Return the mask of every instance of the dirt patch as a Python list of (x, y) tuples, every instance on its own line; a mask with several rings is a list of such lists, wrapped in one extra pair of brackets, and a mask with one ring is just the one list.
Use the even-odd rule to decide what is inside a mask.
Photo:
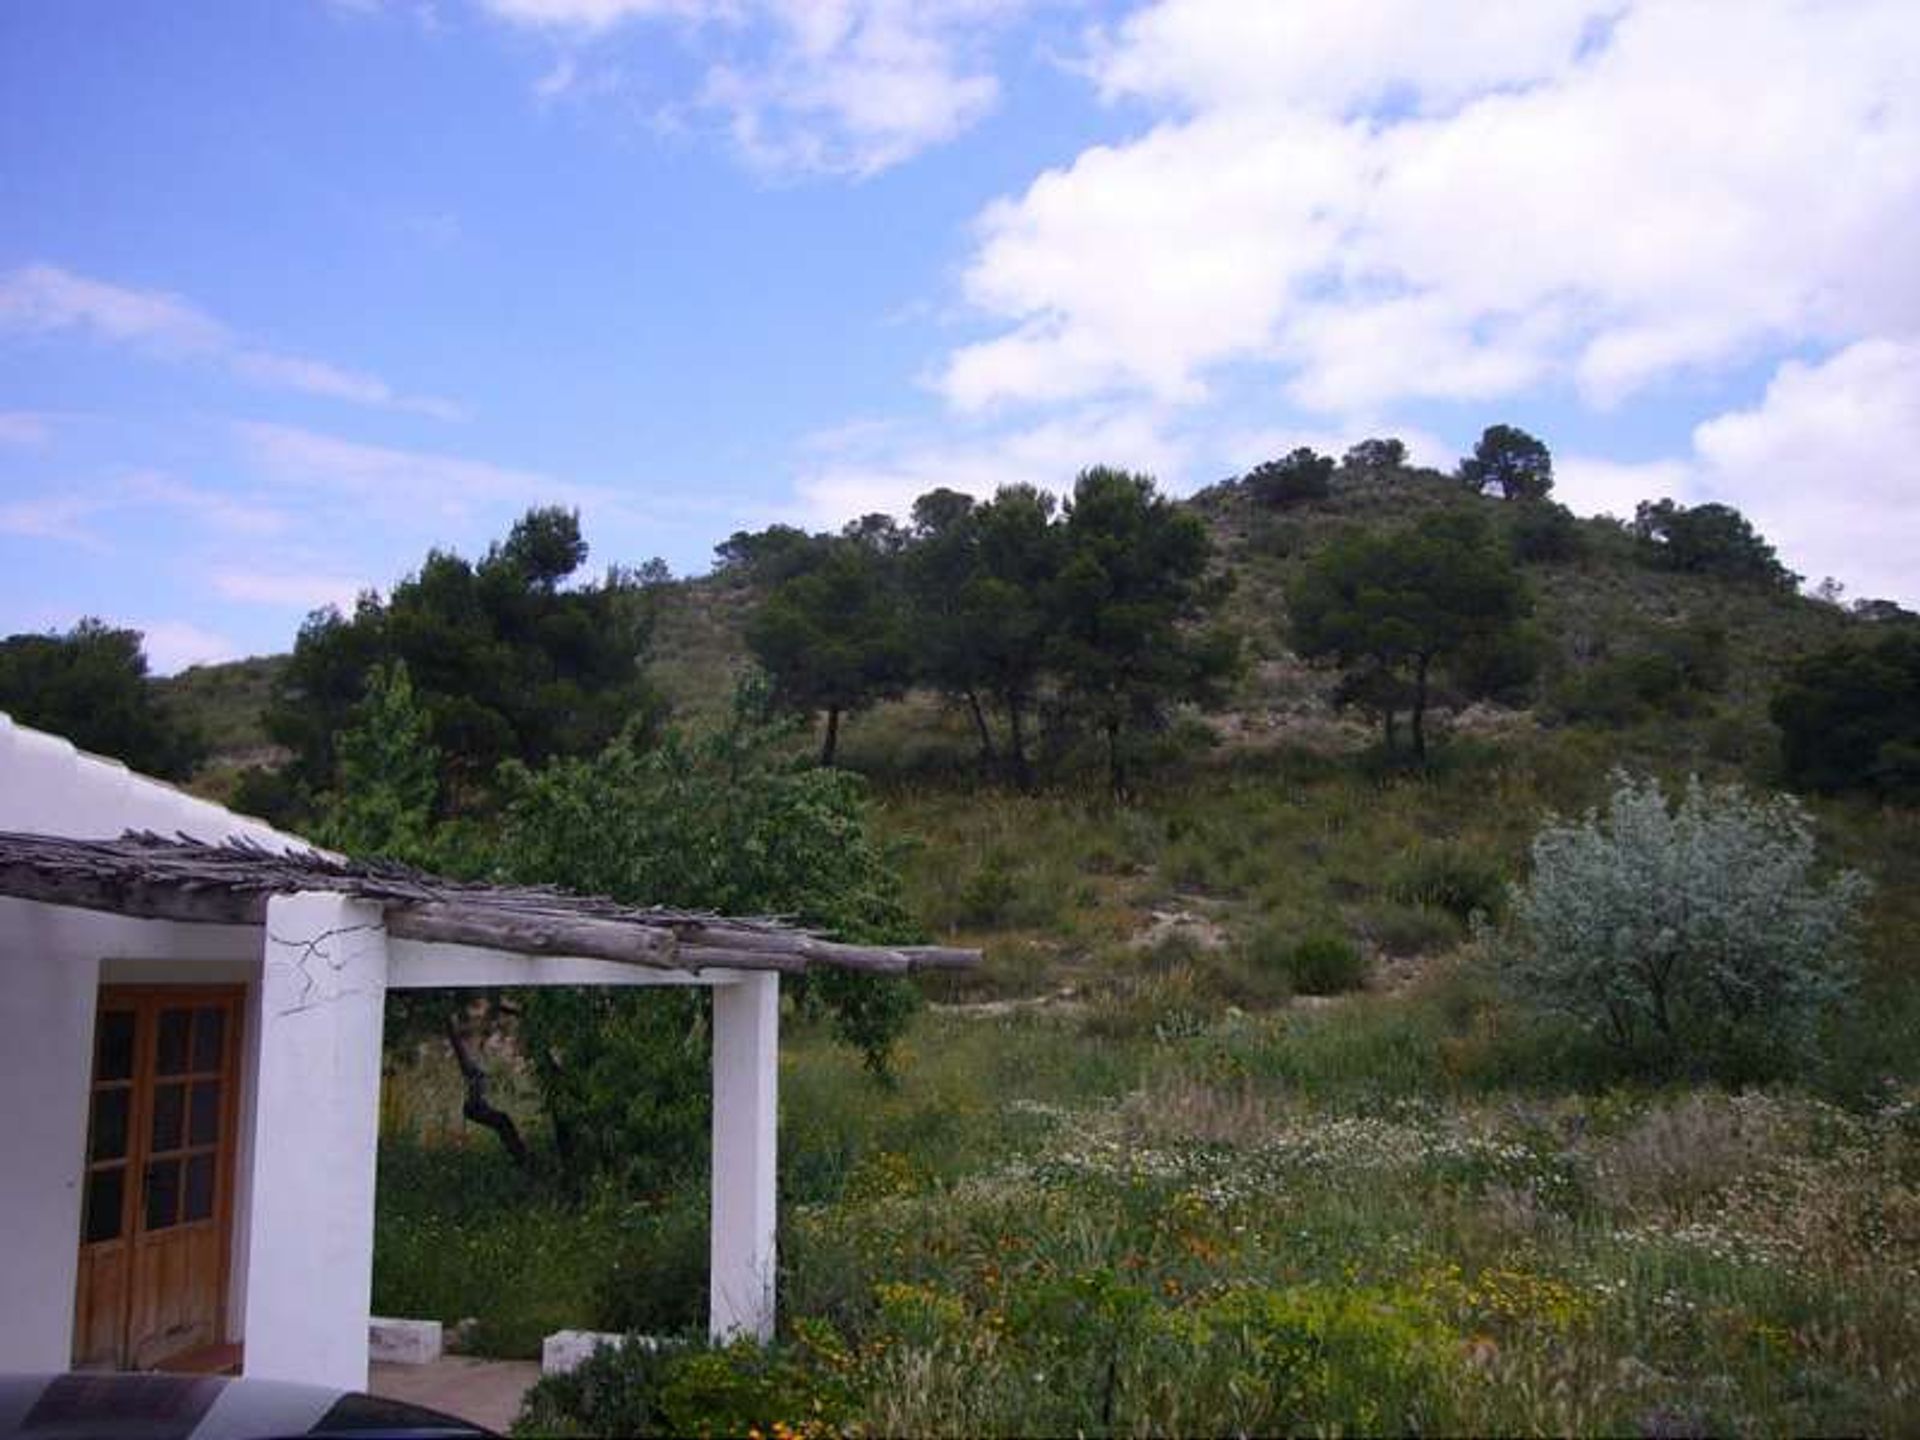
[(1147, 922), (1128, 943), (1134, 948), (1146, 950), (1155, 949), (1170, 941), (1191, 944), (1195, 949), (1211, 951), (1225, 948), (1229, 942), (1227, 931), (1219, 922), (1189, 910), (1149, 910)]
[(1069, 985), (1042, 995), (974, 1002), (929, 1004), (928, 1009), (937, 1013), (974, 1018), (985, 1018), (1043, 1011), (1063, 1014), (1078, 1013), (1086, 1008), (1074, 987)]

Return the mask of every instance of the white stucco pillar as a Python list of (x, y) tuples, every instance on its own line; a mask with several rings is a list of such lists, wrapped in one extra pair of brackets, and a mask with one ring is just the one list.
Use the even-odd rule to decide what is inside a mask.
[(0, 1371), (64, 1371), (71, 1362), (93, 1037), (99, 969), (97, 961), (59, 953), (49, 942), (48, 908), (0, 898), (0, 1090), (8, 1099), (0, 1111), (0, 1304)]
[(368, 1380), (368, 1345), (383, 1007), (387, 973), (386, 939), (379, 906), (325, 892), (271, 898), (267, 912), (247, 1232), (243, 1334), (245, 1374), (362, 1389)]
[(712, 1168), (710, 1256), (710, 1333), (717, 1341), (742, 1335), (770, 1340), (774, 1328), (779, 987), (777, 973), (749, 973), (713, 991)]

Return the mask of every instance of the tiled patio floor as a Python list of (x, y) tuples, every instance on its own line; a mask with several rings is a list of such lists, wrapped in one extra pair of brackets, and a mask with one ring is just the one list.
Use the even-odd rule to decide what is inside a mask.
[(482, 1359), (464, 1356), (447, 1356), (429, 1365), (372, 1364), (369, 1387), (373, 1394), (426, 1406), (504, 1434), (519, 1411), (522, 1394), (540, 1377), (538, 1362)]

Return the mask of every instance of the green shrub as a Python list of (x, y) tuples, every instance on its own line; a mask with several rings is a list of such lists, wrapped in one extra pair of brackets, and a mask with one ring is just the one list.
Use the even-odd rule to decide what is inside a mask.
[(1326, 499), (1330, 494), (1336, 462), (1332, 456), (1321, 456), (1308, 447), (1299, 447), (1280, 459), (1266, 461), (1246, 473), (1244, 482), (1257, 502), (1265, 506), (1284, 507), (1309, 501)]
[(1676, 700), (1682, 693), (1677, 672), (1655, 656), (1629, 655), (1605, 659), (1572, 674), (1553, 688), (1550, 707), (1559, 717), (1571, 723), (1617, 728), (1640, 722), (1654, 714), (1676, 708)]
[(1255, 515), (1251, 523), (1248, 542), (1249, 549), (1255, 554), (1284, 560), (1299, 554), (1308, 545), (1311, 532), (1308, 528), (1294, 521), (1282, 519), (1271, 513), (1263, 512)]
[(979, 866), (963, 885), (957, 898), (956, 914), (960, 924), (982, 927), (997, 926), (1005, 921), (1020, 893), (1012, 855), (1003, 847), (994, 846), (983, 856)]
[(1494, 918), (1504, 909), (1507, 879), (1496, 864), (1457, 844), (1421, 848), (1398, 864), (1387, 886), (1392, 898), (1404, 904), (1430, 906), (1448, 913), (1465, 923), (1477, 912)]
[(1618, 728), (1659, 716), (1685, 716), (1710, 707), (1712, 698), (1725, 690), (1729, 679), (1728, 636), (1725, 627), (1711, 620), (1680, 624), (1644, 626), (1629, 630), (1616, 652), (1564, 677), (1551, 694), (1551, 709), (1568, 722)]
[(1292, 933), (1282, 924), (1268, 922), (1257, 927), (1244, 938), (1239, 947), (1242, 968), (1279, 989), (1290, 992), (1293, 984), (1293, 953), (1295, 945)]
[(1088, 1010), (1084, 1023), (1087, 1033), (1104, 1038), (1118, 1040), (1150, 1038), (1164, 1043), (1204, 1033), (1212, 1022), (1219, 1005), (1203, 994), (1194, 970), (1186, 965), (1169, 970), (1116, 978)]
[(516, 1434), (630, 1436), (767, 1434), (778, 1424), (805, 1434), (834, 1428), (846, 1418), (849, 1403), (843, 1386), (812, 1364), (806, 1351), (741, 1341), (716, 1349), (690, 1338), (654, 1343), (632, 1336), (624, 1346), (603, 1346), (572, 1372), (544, 1377), (527, 1392), (515, 1430)]
[(1548, 824), (1532, 843), (1533, 877), (1515, 896), (1513, 943), (1503, 952), (1510, 976), (1524, 994), (1543, 1007), (1569, 1013), (1625, 1048), (1649, 1041), (1670, 1060), (1712, 1070), (1779, 1067), (1807, 1057), (1822, 1016), (1846, 991), (1853, 977), (1851, 929), (1868, 883), (1849, 870), (1822, 886), (1814, 879), (1815, 847), (1810, 822), (1792, 796), (1755, 800), (1736, 786), (1710, 789), (1693, 780), (1677, 806), (1670, 807), (1657, 781), (1618, 774), (1606, 815)]
[[(499, 776), (506, 799), (495, 856), (497, 873), (521, 882), (553, 884), (638, 905), (662, 904), (727, 914), (779, 914), (851, 942), (918, 939), (889, 858), (871, 831), (863, 785), (843, 770), (798, 768), (784, 752), (792, 733), (764, 721), (765, 692), (743, 681), (726, 724), (693, 736), (672, 732), (650, 749), (634, 730), (590, 759), (558, 759), (536, 772), (513, 762)], [(703, 993), (550, 987), (529, 992), (522, 1005), (521, 1038), (553, 1135), (555, 1155), (575, 1189), (609, 1177), (634, 1194), (653, 1194), (705, 1166), (710, 1033)], [(870, 1068), (884, 1076), (890, 1046), (904, 1029), (918, 996), (910, 981), (822, 970), (795, 987), (806, 1006), (831, 1011), (837, 1036), (860, 1050)]]
[(1289, 960), (1291, 983), (1298, 993), (1312, 995), (1331, 995), (1359, 989), (1365, 980), (1365, 962), (1357, 948), (1346, 937), (1325, 933), (1307, 936), (1295, 946)]
[(1191, 926), (1175, 924), (1170, 926), (1138, 951), (1142, 969), (1149, 974), (1165, 974), (1192, 968), (1201, 957), (1206, 948)]
[(482, 1353), (505, 1357), (538, 1355), (543, 1336), (589, 1322), (606, 1251), (614, 1242), (614, 1213), (609, 1205), (568, 1205), (546, 1180), (515, 1168), (490, 1140), (477, 1148), (429, 1147), (390, 1138), (380, 1146), (374, 1245), (373, 1304), (375, 1313), (435, 1319), (449, 1326), (469, 1317), (479, 1322), (471, 1343)]
[(660, 1392), (676, 1348), (649, 1343), (601, 1348), (570, 1372), (543, 1376), (525, 1394), (513, 1432), (522, 1435), (618, 1435), (639, 1437), (671, 1433), (659, 1403)]
[(1848, 643), (1803, 658), (1788, 671), (1771, 701), (1770, 714), (1781, 733), (1781, 755), (1787, 775), (1792, 784), (1827, 791), (1863, 789), (1900, 802), (1920, 799), (1920, 630), (1908, 628), (1881, 636), (1870, 646)]
[(1346, 1286), (1271, 1288), (1243, 1283), (1188, 1311), (1156, 1311), (1153, 1326), (1179, 1363), (1165, 1368), (1184, 1398), (1169, 1406), (1179, 1418), (1176, 1428), (1192, 1433), (1278, 1434), (1312, 1432), (1390, 1433), (1421, 1430), (1461, 1339), (1414, 1296)]
[(705, 1186), (689, 1185), (675, 1191), (667, 1201), (653, 1206), (628, 1206), (594, 1289), (595, 1329), (665, 1336), (694, 1330), (705, 1318), (708, 1289), (708, 1199)]
[(1368, 939), (1383, 952), (1396, 956), (1418, 956), (1442, 951), (1459, 942), (1465, 933), (1462, 923), (1454, 913), (1428, 904), (1396, 902), (1370, 907), (1366, 910), (1360, 924)]
[(1360, 988), (1365, 979), (1366, 963), (1356, 946), (1344, 936), (1330, 931), (1315, 931), (1302, 936), (1297, 928), (1275, 919), (1256, 927), (1233, 951), (1247, 999), (1234, 996), (1235, 1003), (1274, 1003), (1294, 994), (1331, 995)]
[(1509, 541), (1514, 558), (1523, 563), (1554, 564), (1577, 559), (1586, 551), (1585, 536), (1572, 512), (1557, 503), (1548, 501), (1514, 506), (1508, 526)]
[(1680, 572), (1715, 576), (1772, 590), (1792, 593), (1800, 578), (1780, 563), (1774, 549), (1739, 511), (1725, 504), (1709, 503), (1689, 508), (1666, 498), (1656, 502), (1640, 501), (1631, 527), (1647, 559), (1654, 565)]
[(842, 1386), (783, 1346), (761, 1346), (742, 1340), (721, 1349), (689, 1349), (673, 1357), (664, 1375), (658, 1402), (670, 1434), (765, 1435), (781, 1425), (791, 1429), (826, 1429), (845, 1419), (849, 1402)]

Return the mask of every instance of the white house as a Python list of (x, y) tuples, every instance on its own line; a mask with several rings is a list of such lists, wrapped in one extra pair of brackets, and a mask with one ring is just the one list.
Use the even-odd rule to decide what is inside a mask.
[(289, 836), (0, 717), (0, 1371), (241, 1365), (242, 1373), (363, 1389), (366, 1383), (383, 1004), (388, 989), (515, 985), (708, 985), (714, 992), (710, 1330), (768, 1335), (773, 1322), (779, 973), (823, 963), (882, 971), (974, 963), (972, 951), (840, 946), (776, 924), (628, 907), (549, 891), (461, 885), (392, 868), (348, 865)]

